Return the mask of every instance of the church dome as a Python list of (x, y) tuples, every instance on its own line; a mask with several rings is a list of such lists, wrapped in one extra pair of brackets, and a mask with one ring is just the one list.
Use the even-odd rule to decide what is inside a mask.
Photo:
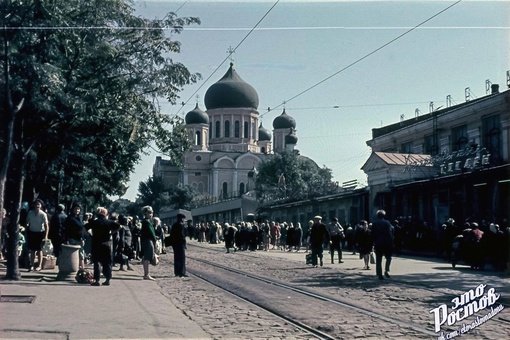
[(210, 87), (206, 92), (204, 100), (207, 110), (221, 108), (250, 108), (257, 109), (259, 102), (258, 94), (253, 87), (241, 79), (233, 67), (232, 62), (228, 71), (221, 79)]
[(285, 136), (285, 144), (288, 145), (296, 145), (298, 140), (297, 135), (296, 137), (295, 131), (292, 127), (291, 130), (289, 134)]
[(209, 118), (207, 114), (199, 108), (198, 103), (197, 103), (195, 108), (191, 111), (190, 111), (186, 114), (185, 119), (186, 124), (209, 124)]
[(273, 120), (273, 128), (276, 129), (288, 129), (292, 128), (293, 129), (296, 127), (296, 123), (294, 119), (286, 113), (284, 109), (281, 115), (277, 117)]
[(270, 141), (271, 139), (271, 132), (263, 127), (261, 122), (259, 129), (259, 141)]

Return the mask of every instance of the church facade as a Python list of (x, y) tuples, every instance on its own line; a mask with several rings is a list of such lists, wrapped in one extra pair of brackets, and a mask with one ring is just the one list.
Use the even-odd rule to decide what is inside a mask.
[(182, 169), (175, 166), (172, 160), (166, 160), (158, 156), (153, 167), (153, 176), (161, 176), (165, 187), (181, 184), (192, 186), (198, 194), (198, 202), (202, 201), (201, 207), (191, 211), (194, 219), (198, 216), (205, 220), (230, 220), (243, 219), (249, 213), (254, 213), (257, 206), (254, 195), (249, 193), (254, 187), (254, 174), (259, 164), (276, 152), (284, 150), (293, 150), (298, 140), (295, 133), (296, 121), (283, 110), (282, 114), (274, 119), (272, 133), (262, 125), (258, 110), (259, 98), (256, 90), (238, 75), (231, 63), (229, 68), (223, 77), (207, 90), (204, 99), (206, 109), (204, 112), (198, 105), (185, 116), (186, 128), (192, 141), (192, 150), (185, 154)]

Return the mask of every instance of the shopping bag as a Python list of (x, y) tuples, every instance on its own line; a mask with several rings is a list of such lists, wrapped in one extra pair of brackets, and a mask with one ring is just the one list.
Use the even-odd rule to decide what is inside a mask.
[(370, 253), (370, 264), (375, 264), (376, 262), (375, 257), (373, 253)]
[(42, 260), (42, 269), (55, 269), (56, 263), (56, 257), (51, 255), (46, 255), (48, 256), (44, 256)]
[(305, 257), (306, 264), (312, 264), (312, 255), (310, 254), (306, 254)]

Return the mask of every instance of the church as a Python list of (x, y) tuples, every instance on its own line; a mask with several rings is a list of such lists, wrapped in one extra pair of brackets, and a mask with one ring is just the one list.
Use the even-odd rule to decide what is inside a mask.
[(174, 165), (171, 160), (165, 160), (158, 156), (153, 167), (153, 177), (160, 176), (163, 180), (164, 186), (176, 185), (180, 183), (192, 186), (198, 194), (198, 201), (202, 202), (199, 208), (192, 210), (193, 218), (202, 220), (231, 221), (245, 219), (247, 215), (256, 211), (257, 203), (254, 196), (249, 193), (254, 187), (254, 175), (259, 164), (275, 153), (285, 150), (294, 150), (298, 140), (296, 133), (296, 121), (284, 111), (273, 120), (273, 133), (263, 126), (258, 110), (259, 98), (256, 90), (239, 76), (231, 62), (229, 69), (221, 79), (208, 88), (204, 98), (205, 112), (198, 105), (186, 114), (185, 119), (186, 128), (192, 141), (192, 149), (184, 155), (183, 169)]

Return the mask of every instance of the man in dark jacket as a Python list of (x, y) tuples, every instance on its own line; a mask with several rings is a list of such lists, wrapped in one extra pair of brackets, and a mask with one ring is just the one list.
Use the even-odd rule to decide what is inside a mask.
[(108, 220), (108, 210), (103, 207), (97, 207), (97, 219), (94, 220), (86, 224), (85, 228), (88, 230), (92, 230), (92, 256), (94, 267), (94, 280), (93, 286), (99, 286), (100, 272), (99, 264), (102, 264), (103, 274), (106, 280), (101, 284), (106, 286), (110, 285), (110, 281), (112, 276), (112, 254), (111, 233), (117, 231), (121, 228), (120, 224), (112, 220)]
[(319, 258), (321, 268), (323, 265), (323, 245), (326, 240), (329, 244), (329, 234), (325, 224), (322, 223), (322, 216), (315, 216), (315, 223), (311, 227), (309, 232), (310, 238), (310, 244), (312, 259), (312, 265), (317, 268), (317, 257)]
[(175, 276), (183, 277), (187, 277), (186, 270), (185, 260), (186, 238), (186, 217), (182, 214), (178, 214), (176, 223), (173, 224), (170, 233), (170, 241), (173, 249), (174, 255), (174, 272)]
[(61, 251), (61, 246), (64, 241), (65, 236), (64, 223), (65, 219), (66, 221), (67, 216), (64, 212), (65, 208), (63, 204), (59, 204), (56, 209), (56, 213), (52, 216), (50, 221), (49, 236), (53, 246), (53, 252), (57, 259)]
[(394, 238), (394, 228), (385, 218), (386, 214), (384, 210), (377, 210), (377, 220), (372, 225), (371, 233), (375, 250), (376, 258), (376, 273), (380, 280), (384, 279), (382, 272), (382, 257), (384, 256), (386, 260), (385, 265), (385, 276), (390, 279), (390, 266), (392, 257)]

